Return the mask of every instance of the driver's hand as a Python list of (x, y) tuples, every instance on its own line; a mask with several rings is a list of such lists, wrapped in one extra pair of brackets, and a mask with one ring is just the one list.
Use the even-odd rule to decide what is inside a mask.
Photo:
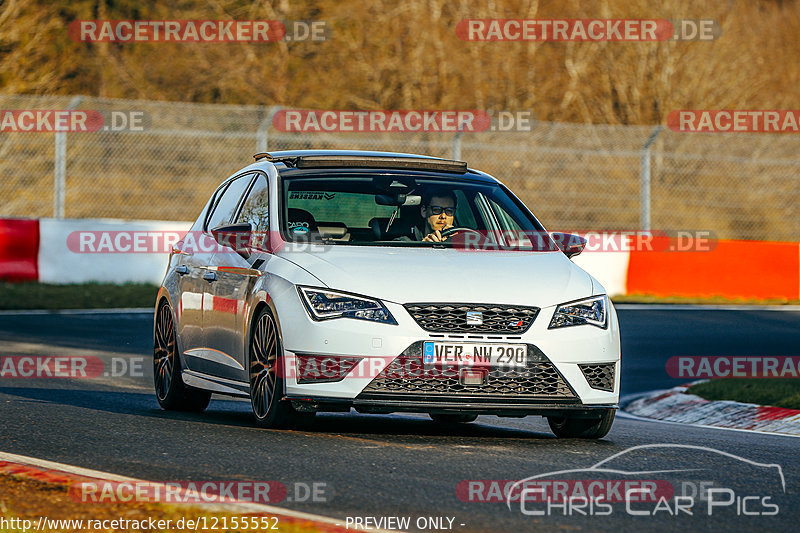
[(443, 241), (440, 230), (433, 230), (435, 231), (427, 235), (423, 238), (423, 241), (428, 242), (441, 242)]
[[(430, 242), (443, 242), (449, 239), (458, 234), (459, 233), (455, 233), (446, 237), (442, 237), (442, 234), (440, 230), (435, 230), (423, 238), (423, 241)], [(444, 231), (454, 227), (452, 225), (444, 228)]]

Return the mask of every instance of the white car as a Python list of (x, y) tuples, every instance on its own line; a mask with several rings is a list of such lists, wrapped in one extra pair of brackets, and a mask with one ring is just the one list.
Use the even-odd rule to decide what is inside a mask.
[(565, 234), (548, 235), (530, 211), (500, 181), (461, 162), (407, 154), (348, 151), (291, 151), (257, 155), (255, 161), (220, 184), (185, 238), (175, 246), (156, 303), (154, 335), (154, 384), (159, 403), (166, 409), (204, 411), (212, 393), (249, 397), (258, 426), (279, 427), (310, 419), (316, 412), (356, 410), (361, 413), (422, 412), (441, 423), (471, 422), (479, 415), (545, 416), (558, 437), (602, 438), (611, 429), (619, 395), (620, 345), (616, 312), (602, 285), (568, 258), (582, 251), (585, 240)]

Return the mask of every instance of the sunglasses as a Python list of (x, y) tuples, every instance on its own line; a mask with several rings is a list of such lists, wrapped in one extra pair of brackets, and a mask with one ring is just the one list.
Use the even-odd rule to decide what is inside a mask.
[(449, 207), (445, 208), (440, 206), (429, 206), (430, 211), (434, 215), (441, 215), (443, 211), (447, 216), (454, 216), (455, 211), (455, 207)]

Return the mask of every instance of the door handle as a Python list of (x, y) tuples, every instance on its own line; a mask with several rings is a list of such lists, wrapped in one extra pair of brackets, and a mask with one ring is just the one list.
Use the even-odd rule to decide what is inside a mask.
[(175, 268), (175, 272), (182, 276), (189, 273), (189, 268), (184, 265), (180, 265)]
[(210, 283), (217, 280), (217, 274), (214, 272), (210, 271), (208, 272), (207, 272), (202, 276), (204, 280), (208, 281)]

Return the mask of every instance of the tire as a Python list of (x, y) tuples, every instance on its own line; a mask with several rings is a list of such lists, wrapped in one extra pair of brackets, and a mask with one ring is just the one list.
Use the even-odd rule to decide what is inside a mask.
[(472, 422), (476, 420), (478, 415), (472, 414), (441, 414), (431, 413), (429, 415), (432, 420), (438, 423), (449, 424), (464, 423), (468, 423)]
[(269, 308), (264, 307), (255, 318), (252, 330), (248, 360), (251, 406), (257, 427), (279, 429), (310, 423), (316, 413), (297, 413), (288, 401), (284, 400), (284, 381), (280, 370), (283, 366), (283, 349), (275, 320)]
[(161, 407), (166, 410), (201, 412), (205, 410), (210, 402), (211, 392), (186, 386), (182, 381), (180, 359), (177, 354), (176, 347), (173, 315), (169, 304), (163, 301), (156, 316), (154, 332), (154, 356), (153, 360), (154, 380), (154, 386), (157, 399)]
[(551, 429), (556, 436), (560, 438), (568, 438), (599, 439), (607, 435), (613, 425), (616, 409), (607, 409), (600, 418), (583, 418), (561, 417), (548, 417), (548, 422)]

